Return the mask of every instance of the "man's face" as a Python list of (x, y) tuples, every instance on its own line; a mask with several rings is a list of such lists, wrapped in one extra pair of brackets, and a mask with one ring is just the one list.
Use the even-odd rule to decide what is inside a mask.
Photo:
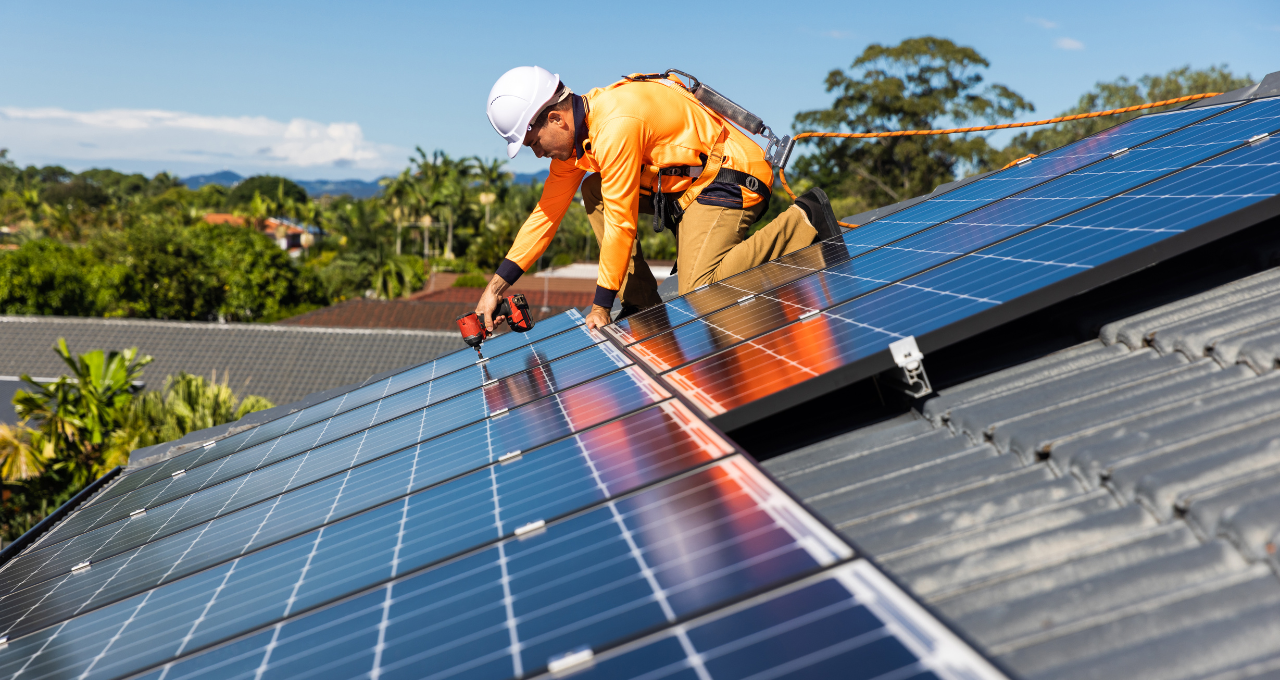
[(538, 158), (549, 157), (556, 160), (567, 161), (573, 157), (575, 131), (571, 118), (558, 111), (551, 111), (543, 122), (534, 124), (527, 133), (523, 144), (530, 147)]

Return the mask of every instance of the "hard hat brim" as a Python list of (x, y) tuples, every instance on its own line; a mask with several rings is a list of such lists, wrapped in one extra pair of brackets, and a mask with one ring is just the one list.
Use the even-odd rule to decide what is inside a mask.
[(519, 152), (523, 145), (521, 141), (507, 143), (507, 151), (509, 158), (514, 159)]

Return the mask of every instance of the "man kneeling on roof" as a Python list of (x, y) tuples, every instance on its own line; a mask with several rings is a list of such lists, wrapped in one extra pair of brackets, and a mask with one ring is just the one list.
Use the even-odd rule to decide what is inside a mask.
[(527, 219), (475, 308), (491, 329), (498, 299), (544, 254), (581, 183), (582, 201), (600, 246), (599, 272), (593, 306), (585, 321), (590, 329), (610, 324), (610, 310), (619, 294), (623, 316), (660, 303), (656, 281), (645, 260), (637, 234), (638, 213), (658, 214), (653, 228), (669, 228), (677, 235), (680, 295), (841, 233), (825, 193), (816, 188), (799, 197), (794, 205), (747, 239), (748, 228), (766, 211), (773, 181), (763, 150), (735, 126), (702, 105), (680, 84), (651, 79), (630, 78), (577, 96), (549, 71), (536, 66), (513, 68), (498, 79), (490, 93), (486, 112), (492, 125), (508, 142), (508, 156), (514, 158), (523, 144), (552, 161), (538, 206)]

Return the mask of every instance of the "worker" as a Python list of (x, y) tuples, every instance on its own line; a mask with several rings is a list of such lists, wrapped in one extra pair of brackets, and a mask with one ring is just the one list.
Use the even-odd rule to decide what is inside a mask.
[(770, 223), (747, 239), (748, 228), (766, 211), (773, 182), (772, 170), (761, 148), (736, 127), (702, 105), (680, 84), (638, 75), (578, 96), (547, 70), (536, 66), (511, 69), (499, 78), (489, 93), (487, 112), (491, 124), (506, 141), (508, 156), (514, 158), (522, 146), (529, 146), (538, 158), (552, 158), (541, 198), (481, 296), (475, 310), (492, 330), (493, 312), (504, 292), (542, 256), (581, 184), (582, 202), (600, 247), (598, 283), (586, 326), (594, 329), (611, 323), (609, 313), (619, 293), (622, 315), (660, 303), (656, 281), (645, 260), (638, 235), (638, 214), (658, 215), (652, 227), (671, 229), (677, 238), (677, 267), (680, 295), (841, 233), (827, 198), (821, 189), (811, 189)]

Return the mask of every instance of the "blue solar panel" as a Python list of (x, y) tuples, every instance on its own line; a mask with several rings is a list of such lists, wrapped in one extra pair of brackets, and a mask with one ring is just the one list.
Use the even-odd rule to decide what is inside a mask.
[[(791, 502), (746, 461), (735, 458), (433, 566), (432, 561), (449, 555), (451, 537), (498, 538), (494, 523), (544, 517), (531, 495), (546, 491), (547, 474), (557, 463), (591, 456), (567, 446), (513, 465), (508, 473), (497, 467), (389, 505), (10, 642), (0, 655), (0, 672), (8, 676), (21, 667), (24, 677), (116, 677), (179, 658), (168, 674), (178, 677), (231, 656), (257, 659), (248, 672), (264, 677), (295, 677), (311, 671), (335, 678), (373, 671), (377, 675), (465, 672), (468, 677), (511, 677), (538, 670), (563, 651), (583, 645), (598, 647), (794, 578), (849, 556), (849, 549), (819, 525), (777, 508)], [(625, 455), (612, 472), (605, 455), (585, 472), (601, 488), (581, 499), (609, 497), (638, 482)], [(183, 657), (237, 635), (239, 639), (214, 653)], [(505, 491), (500, 474), (526, 493)], [(484, 505), (482, 513), (461, 510), (470, 502)]]
[[(1280, 127), (1280, 101), (1269, 100), (1231, 110), (1131, 150), (1108, 161), (1093, 164), (882, 247), (869, 250), (845, 262), (783, 286), (639, 343), (634, 349), (654, 370), (667, 371), (787, 324), (804, 315), (877, 290), (905, 278), (1140, 185)], [(912, 222), (907, 228), (914, 230), (920, 226)]]
[(916, 604), (866, 562), (859, 560), (715, 613), (663, 631), (598, 656), (592, 655), (550, 677), (572, 676), (575, 680), (657, 680), (671, 678), (734, 680), (753, 678), (847, 678), (851, 680), (881, 678), (1000, 678), (1000, 672), (970, 650), (943, 627), (932, 624)]
[[(710, 414), (722, 413), (885, 350), (887, 343), (914, 334), (927, 344), (928, 334), (1069, 277), (1097, 267), (1280, 193), (1280, 165), (1275, 164), (1276, 141), (1257, 141), (1107, 200), (1084, 203), (1069, 195), (1048, 192), (1043, 201), (1001, 202), (992, 206), (991, 217), (968, 225), (1003, 237), (962, 256), (951, 255), (944, 264), (884, 286), (796, 323), (761, 335), (718, 355), (710, 356), (669, 374), (667, 378)], [(1180, 160), (1203, 157), (1207, 150), (1221, 150), (1226, 139), (1242, 142), (1280, 128), (1280, 100), (1263, 100), (1201, 124), (1205, 131), (1190, 136), (1194, 129), (1165, 138), (1185, 142), (1166, 151)], [(1103, 171), (1110, 162), (1093, 166), (1069, 180), (1085, 194), (1101, 195), (1113, 188), (1122, 173)], [(1156, 172), (1170, 166), (1163, 153), (1151, 152), (1130, 161), (1131, 174)], [(1077, 210), (1037, 226), (1047, 204)], [(963, 219), (970, 221), (986, 208)]]
[[(320, 507), (332, 513), (340, 501), (357, 506), (343, 508), (347, 514), (368, 506), (367, 493), (381, 499), (395, 488), (385, 482), (392, 469), (408, 473), (421, 485), (438, 481), (441, 474), (454, 474), (489, 463), (504, 454), (523, 446), (536, 446), (653, 403), (668, 396), (634, 367), (487, 419), (475, 425), (384, 458), (359, 460), (349, 474), (331, 474), (307, 485), (293, 484), (296, 468), (270, 477), (276, 483), (260, 485), (268, 493), (246, 494), (244, 482), (223, 484), (149, 511), (144, 515), (109, 525), (40, 551), (29, 551), (12, 561), (0, 576), (4, 594), (68, 572), (86, 560), (98, 561), (218, 519), (260, 525), (270, 520), (273, 528), (260, 527), (255, 535), (270, 534), (285, 525), (295, 532), (300, 521), (310, 528), (331, 519)], [(428, 424), (421, 418), (415, 430)], [(409, 443), (425, 437), (416, 433)], [(180, 543), (190, 536), (175, 539)]]
[[(111, 497), (74, 514), (39, 544), (38, 549), (129, 516), (140, 508), (149, 508), (253, 471), (277, 464), (331, 442), (338, 446), (325, 448), (329, 458), (343, 458), (348, 447), (363, 451), (366, 437), (352, 438), (354, 433), (367, 432), (375, 443), (384, 440), (400, 441), (411, 433), (383, 435), (383, 430), (395, 433), (407, 429), (428, 436), (463, 422), (482, 418), (491, 410), (507, 408), (600, 375), (620, 366), (627, 361), (606, 345), (596, 345), (591, 349), (544, 363), (541, 358), (499, 364), (496, 371), (490, 371), (487, 364), (447, 376), (294, 431), (289, 434), (223, 456), (190, 470), (175, 469), (168, 478)], [(581, 328), (543, 342), (555, 342), (556, 355), (590, 346), (603, 339)], [(414, 412), (432, 424), (421, 429), (397, 420)], [(278, 467), (266, 475), (292, 474)], [(502, 358), (523, 359), (515, 351)], [(413, 442), (396, 443), (396, 448)]]
[(166, 480), (179, 470), (189, 471), (234, 453), (367, 405), (376, 411), (375, 403), (400, 401), (421, 394), (408, 389), (420, 385), (430, 393), (426, 386), (462, 370), (468, 379), (489, 379), (525, 369), (577, 350), (593, 342), (580, 327), (581, 316), (571, 311), (539, 323), (530, 333), (507, 333), (490, 340), (486, 346), (491, 358), (487, 365), (476, 366), (474, 351), (466, 349), (394, 375), (249, 430), (216, 440), (205, 446), (154, 465), (131, 472), (91, 502), (96, 504), (148, 484)]
[(1153, 139), (1228, 110), (1230, 106), (1216, 106), (1141, 117), (1043, 155), (1027, 163), (1007, 169), (884, 217), (844, 234), (837, 247), (814, 247), (798, 251), (734, 277), (698, 290), (668, 303), (634, 315), (610, 327), (612, 334), (626, 344), (633, 343), (733, 304), (743, 296), (762, 293), (815, 271), (829, 267), (1004, 197), (1020, 192), (1066, 173), (1107, 158), (1114, 152), (1146, 143)]

